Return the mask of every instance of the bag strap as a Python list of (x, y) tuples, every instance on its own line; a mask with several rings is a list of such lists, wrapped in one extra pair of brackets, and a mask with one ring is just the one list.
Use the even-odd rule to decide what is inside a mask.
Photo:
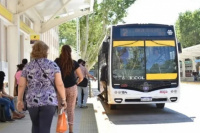
[(35, 60), (41, 69), (44, 74), (45, 78), (48, 78), (53, 86), (55, 87), (54, 83), (52, 81), (47, 75), (40, 65), (37, 60)]

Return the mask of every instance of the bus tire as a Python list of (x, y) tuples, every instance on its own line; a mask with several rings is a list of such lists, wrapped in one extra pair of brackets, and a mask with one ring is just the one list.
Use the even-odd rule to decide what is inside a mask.
[(110, 104), (109, 105), (109, 109), (111, 110), (115, 110), (116, 109), (116, 105)]
[(165, 104), (166, 103), (157, 103), (156, 106), (157, 108), (162, 109), (164, 108)]

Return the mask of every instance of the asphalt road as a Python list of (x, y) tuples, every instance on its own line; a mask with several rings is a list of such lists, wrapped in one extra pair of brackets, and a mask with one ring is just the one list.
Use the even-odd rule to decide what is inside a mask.
[(133, 133), (137, 132), (142, 133), (200, 133), (200, 84), (191, 84), (181, 83), (181, 95), (179, 103), (170, 103), (166, 104), (164, 109), (157, 109), (154, 104), (146, 105), (125, 105), (117, 106), (117, 110), (110, 110), (107, 104), (101, 101), (99, 101), (102, 106), (102, 112), (97, 115), (96, 116), (99, 129), (104, 129), (103, 131), (99, 130), (99, 133)]

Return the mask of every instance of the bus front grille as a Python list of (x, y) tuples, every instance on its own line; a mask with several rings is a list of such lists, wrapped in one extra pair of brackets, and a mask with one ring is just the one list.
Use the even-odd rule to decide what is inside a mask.
[[(167, 98), (153, 98), (152, 101), (149, 102), (154, 102), (167, 101)], [(125, 99), (125, 102), (142, 102), (141, 99)]]

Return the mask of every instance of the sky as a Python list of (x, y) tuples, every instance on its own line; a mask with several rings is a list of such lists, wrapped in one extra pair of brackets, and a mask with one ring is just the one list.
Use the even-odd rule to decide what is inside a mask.
[(126, 18), (124, 18), (124, 21), (127, 23), (152, 23), (165, 24), (174, 25), (177, 19), (178, 19), (179, 13), (183, 13), (186, 11), (193, 11), (199, 9), (200, 9), (200, 0), (136, 0), (136, 2), (128, 8), (128, 14)]

